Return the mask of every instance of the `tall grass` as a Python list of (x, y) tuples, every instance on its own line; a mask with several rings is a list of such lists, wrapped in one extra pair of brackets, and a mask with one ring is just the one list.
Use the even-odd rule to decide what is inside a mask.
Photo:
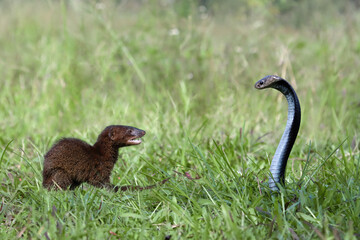
[[(208, 10), (185, 1), (114, 2), (50, 1), (44, 2), (2, 1), (0, 6), (0, 95), (0, 151), (0, 235), (3, 240), (16, 237), (56, 239), (161, 238), (225, 239), (250, 238), (355, 238), (360, 236), (359, 165), (360, 84), (357, 71), (360, 59), (360, 15), (349, 4), (328, 6), (322, 1), (311, 6), (307, 0), (295, 8), (291, 5), (245, 4), (209, 2)], [(111, 124), (131, 125), (148, 131), (142, 145), (121, 150), (118, 162), (112, 174), (112, 183), (119, 185), (149, 185), (171, 176), (170, 182), (153, 190), (137, 192), (114, 193), (85, 184), (75, 191), (49, 192), (41, 188), (43, 155), (59, 137), (71, 136), (93, 143), (104, 127)], [(302, 121), (300, 131), (288, 163), (285, 189), (279, 194), (271, 195), (266, 185), (270, 163), (286, 122), (287, 106), (284, 97), (274, 90), (256, 91), (253, 86), (257, 80), (268, 74), (277, 74), (287, 79), (297, 91), (302, 106)], [(328, 14), (319, 14), (319, 9)]]

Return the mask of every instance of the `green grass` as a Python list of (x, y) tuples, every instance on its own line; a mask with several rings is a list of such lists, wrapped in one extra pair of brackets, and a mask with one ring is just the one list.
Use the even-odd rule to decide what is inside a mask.
[[(360, 237), (360, 137), (360, 84), (358, 71), (360, 59), (360, 15), (349, 1), (333, 5), (323, 1), (304, 1), (295, 6), (282, 1), (273, 1), (273, 5), (260, 1), (219, 3), (211, 0), (211, 9), (204, 14), (188, 1), (117, 2), (105, 1), (104, 5), (93, 2), (85, 5), (78, 1), (31, 1), (1, 1), (0, 6), (0, 129), (0, 239), (23, 237), (29, 239), (163, 239), (167, 236), (177, 239), (293, 238), (350, 239)], [(41, 187), (43, 155), (59, 137), (75, 137), (93, 143), (104, 127), (111, 124), (131, 125), (148, 131), (142, 145), (122, 149), (112, 175), (112, 183), (119, 185), (148, 185), (172, 177), (165, 185), (147, 191), (114, 193), (85, 184), (75, 191), (49, 192)], [(253, 86), (257, 80), (269, 74), (278, 74), (291, 82), (298, 94), (302, 109), (301, 128), (287, 166), (286, 185), (280, 194), (271, 194), (266, 185), (271, 161), (286, 122), (287, 106), (285, 98), (276, 90), (256, 91)], [(184, 174), (197, 178), (192, 180)]]

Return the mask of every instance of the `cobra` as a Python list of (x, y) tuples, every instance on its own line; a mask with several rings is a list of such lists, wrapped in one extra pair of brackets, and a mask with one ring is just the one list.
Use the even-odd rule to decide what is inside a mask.
[(274, 191), (279, 191), (277, 184), (279, 183), (283, 185), (285, 184), (285, 172), (288, 159), (293, 146), (297, 136), (299, 130), (301, 119), (301, 110), (299, 101), (297, 95), (295, 91), (289, 83), (284, 79), (278, 76), (272, 75), (267, 76), (256, 82), (255, 87), (257, 89), (273, 88), (278, 90), (286, 97), (288, 104), (288, 114), (286, 126), (271, 163), (270, 170), (271, 175), (269, 179), (269, 188)]

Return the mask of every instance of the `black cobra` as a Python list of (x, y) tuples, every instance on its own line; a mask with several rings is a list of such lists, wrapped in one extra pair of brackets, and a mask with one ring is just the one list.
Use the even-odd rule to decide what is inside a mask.
[(300, 104), (296, 93), (289, 83), (285, 80), (280, 77), (274, 75), (270, 75), (263, 78), (257, 82), (256, 81), (255, 88), (258, 89), (273, 88), (279, 90), (286, 97), (288, 104), (288, 115), (286, 127), (271, 163), (270, 170), (271, 175), (269, 179), (269, 185), (270, 189), (276, 191), (278, 190), (277, 183), (284, 184), (285, 182), (285, 171), (289, 155), (291, 151), (298, 133), (300, 125), (301, 117), (301, 113)]

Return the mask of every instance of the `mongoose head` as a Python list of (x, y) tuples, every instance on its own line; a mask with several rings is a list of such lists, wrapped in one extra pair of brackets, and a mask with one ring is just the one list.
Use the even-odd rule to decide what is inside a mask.
[(102, 133), (103, 134), (100, 134), (99, 138), (103, 137), (107, 137), (111, 141), (113, 146), (119, 147), (123, 147), (127, 146), (136, 145), (140, 144), (142, 142), (140, 138), (146, 134), (147, 133), (143, 130), (133, 127), (129, 126), (117, 125), (112, 125), (107, 127), (106, 127)]

